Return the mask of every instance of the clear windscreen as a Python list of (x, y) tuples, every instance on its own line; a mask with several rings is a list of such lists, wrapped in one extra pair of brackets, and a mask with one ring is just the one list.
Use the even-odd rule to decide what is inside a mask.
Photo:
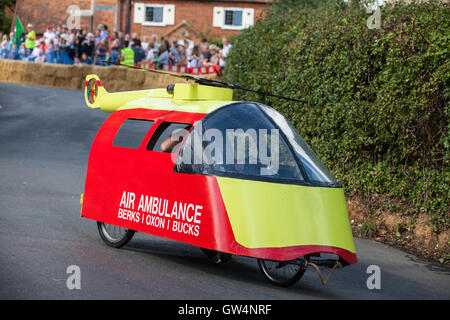
[(339, 182), (334, 176), (326, 167), (314, 152), (299, 134), (295, 128), (292, 125), (284, 116), (274, 109), (264, 105), (260, 104), (259, 105), (262, 109), (279, 127), (284, 134), (295, 151), (296, 155), (300, 160), (304, 167), (308, 177), (312, 182), (335, 183)]

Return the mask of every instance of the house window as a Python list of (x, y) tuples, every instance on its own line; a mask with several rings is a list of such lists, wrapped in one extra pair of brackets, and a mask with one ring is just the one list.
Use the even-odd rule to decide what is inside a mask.
[(150, 3), (134, 2), (134, 24), (140, 24), (146, 26), (163, 27), (169, 25), (174, 25), (175, 21), (175, 4), (154, 4)]
[(242, 10), (225, 10), (225, 18), (224, 25), (229, 26), (242, 26), (242, 16), (243, 14)]
[(162, 23), (163, 21), (163, 7), (161, 6), (146, 6), (145, 11), (145, 22), (151, 22)]
[(255, 10), (252, 8), (226, 7), (213, 7), (213, 27), (217, 27), (226, 30), (242, 30), (251, 26), (254, 24), (254, 20)]

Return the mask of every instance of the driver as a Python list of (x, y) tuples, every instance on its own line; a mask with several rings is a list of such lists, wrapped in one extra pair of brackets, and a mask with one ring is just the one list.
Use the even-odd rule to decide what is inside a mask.
[(174, 130), (170, 136), (169, 136), (161, 143), (160, 147), (161, 151), (167, 153), (171, 153), (175, 152), (178, 146), (183, 140), (184, 136), (187, 132), (187, 130), (185, 129), (178, 129)]

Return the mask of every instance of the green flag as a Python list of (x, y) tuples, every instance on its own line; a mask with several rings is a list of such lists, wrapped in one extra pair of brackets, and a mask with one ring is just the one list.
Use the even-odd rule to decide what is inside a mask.
[(24, 29), (22, 23), (20, 21), (19, 17), (16, 17), (16, 20), (15, 33), (14, 41), (18, 47), (19, 44), (19, 40), (24, 31)]

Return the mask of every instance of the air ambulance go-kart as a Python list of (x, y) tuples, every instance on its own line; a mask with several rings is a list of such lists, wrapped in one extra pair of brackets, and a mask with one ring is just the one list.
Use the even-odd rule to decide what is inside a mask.
[[(319, 267), (337, 268), (356, 263), (357, 259), (342, 186), (326, 168), (285, 117), (270, 107), (255, 102), (232, 102), (233, 89), (197, 84), (176, 84), (164, 89), (108, 93), (96, 75), (86, 77), (85, 99), (88, 106), (112, 113), (101, 127), (92, 145), (89, 158), (85, 190), (82, 196), (82, 217), (96, 220), (101, 238), (110, 246), (121, 247), (129, 241), (136, 231), (187, 243), (199, 247), (217, 262), (225, 262), (233, 255), (255, 257), (264, 276), (273, 284), (288, 286), (300, 279), (308, 266), (313, 266), (318, 272), (323, 285), (328, 280), (321, 277)], [(243, 132), (247, 142), (244, 152), (233, 145), (220, 148), (231, 133)], [(278, 155), (278, 163), (275, 169), (272, 155)], [(210, 150), (211, 157), (201, 157)], [(269, 148), (262, 148), (265, 139)], [(195, 143), (197, 135), (202, 143)], [(273, 147), (272, 140), (279, 143)], [(214, 141), (217, 150), (211, 147)]]

